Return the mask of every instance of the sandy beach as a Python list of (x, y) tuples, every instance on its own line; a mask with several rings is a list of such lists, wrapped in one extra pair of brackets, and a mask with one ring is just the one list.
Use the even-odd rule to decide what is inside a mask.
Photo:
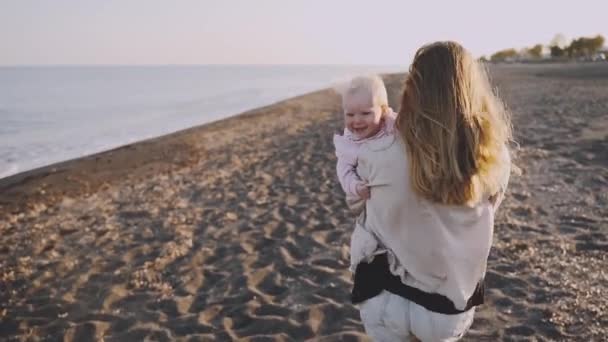
[[(0, 340), (129, 341), (149, 340), (218, 341), (234, 340), (263, 341), (335, 341), (366, 340), (357, 310), (350, 304), (351, 276), (348, 270), (348, 245), (353, 221), (336, 178), (332, 134), (342, 126), (338, 96), (330, 90), (321, 90), (227, 119), (87, 157), (46, 167), (0, 180)], [(513, 114), (515, 138), (521, 146), (513, 154), (522, 174), (514, 177), (497, 218), (494, 243), (487, 271), (487, 296), (465, 341), (602, 341), (608, 333), (608, 97), (608, 63), (584, 64), (494, 65), (491, 69), (494, 81)], [(404, 75), (385, 76), (392, 105), (397, 109)]]

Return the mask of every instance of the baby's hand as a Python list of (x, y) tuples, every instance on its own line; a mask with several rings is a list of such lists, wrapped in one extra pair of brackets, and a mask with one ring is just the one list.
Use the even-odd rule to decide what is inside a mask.
[(361, 184), (357, 184), (356, 189), (357, 193), (362, 199), (366, 200), (370, 198), (370, 190), (368, 185), (366, 184), (368, 183), (359, 183)]

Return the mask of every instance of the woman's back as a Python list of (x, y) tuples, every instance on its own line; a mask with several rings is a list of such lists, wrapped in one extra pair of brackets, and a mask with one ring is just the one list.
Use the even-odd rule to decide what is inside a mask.
[[(486, 197), (474, 206), (442, 205), (425, 200), (416, 194), (407, 180), (409, 176), (409, 166), (404, 144), (399, 137), (387, 137), (372, 143), (366, 144), (361, 151), (358, 172), (369, 181), (371, 188), (371, 197), (366, 204), (365, 227), (376, 235), (380, 242), (394, 254), (397, 262), (392, 266), (399, 269), (399, 273), (409, 273), (404, 279), (407, 284), (428, 292), (443, 294), (452, 300), (457, 308), (464, 308), (466, 302), (485, 273), (486, 263), (492, 241), (494, 214), (495, 207)], [(505, 184), (508, 179), (508, 172), (505, 172)]]

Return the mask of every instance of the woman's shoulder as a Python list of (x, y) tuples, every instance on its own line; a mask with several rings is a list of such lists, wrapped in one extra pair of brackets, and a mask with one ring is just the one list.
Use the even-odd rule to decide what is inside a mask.
[(502, 161), (509, 164), (511, 163), (511, 152), (509, 146), (506, 144), (504, 144), (502, 149), (501, 150), (501, 154), (500, 156)]
[(398, 142), (397, 136), (390, 134), (392, 135), (386, 135), (379, 138), (364, 142), (361, 146), (362, 151), (368, 151), (372, 153), (375, 152), (384, 151), (389, 149)]
[(505, 188), (509, 180), (513, 168), (517, 174), (518, 168), (512, 165), (512, 161), (511, 152), (508, 145), (506, 143), (501, 150), (499, 158), (500, 158), (501, 167), (502, 173), (501, 178), (501, 182)]
[(367, 142), (361, 146), (359, 153), (359, 161), (363, 164), (375, 165), (376, 168), (381, 169), (387, 166), (387, 169), (381, 172), (388, 172), (392, 170), (402, 169), (399, 165), (407, 165), (407, 153), (399, 137), (394, 135), (389, 135), (372, 141)]

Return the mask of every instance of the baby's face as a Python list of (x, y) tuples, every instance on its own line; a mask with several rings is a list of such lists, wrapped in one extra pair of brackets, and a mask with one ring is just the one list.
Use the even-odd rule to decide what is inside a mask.
[(344, 104), (344, 115), (345, 125), (348, 130), (354, 134), (356, 138), (361, 139), (367, 138), (373, 136), (379, 131), (381, 127), (382, 109), (380, 105), (375, 105), (371, 95), (358, 94), (354, 94), (347, 99)]

